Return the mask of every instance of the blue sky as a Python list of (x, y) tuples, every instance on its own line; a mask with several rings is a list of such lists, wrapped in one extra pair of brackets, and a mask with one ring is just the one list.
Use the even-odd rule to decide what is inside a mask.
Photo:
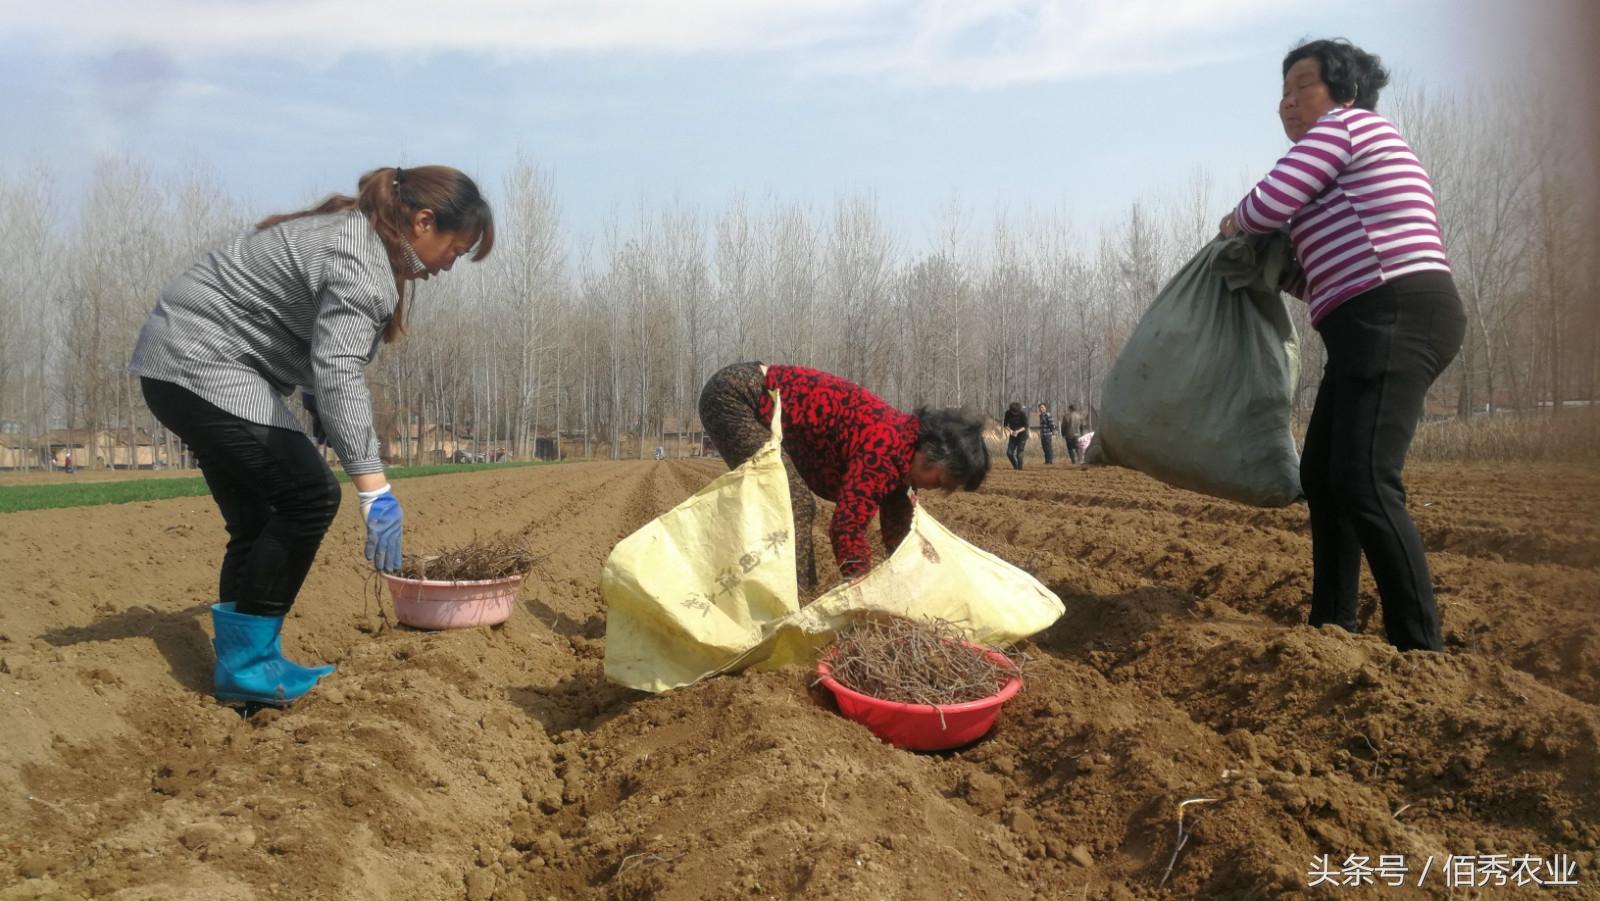
[(358, 173), (379, 165), (445, 162), (470, 172), (495, 197), (503, 175), (519, 154), (552, 172), (569, 234), (592, 235), (615, 213), (626, 219), (638, 203), (680, 199), (715, 213), (734, 192), (827, 205), (838, 191), (872, 190), (901, 244), (919, 246), (953, 193), (975, 209), (979, 229), (996, 208), (1065, 210), (1086, 228), (1116, 217), (1134, 200), (1179, 191), (1197, 168), (1210, 172), (1220, 206), (1271, 164), (1285, 144), (1275, 116), (1281, 55), (1301, 36), (1345, 36), (1380, 54), (1406, 80), (1441, 87), (1494, 80), (1530, 46), (1482, 3), (1404, 0), (1303, 4), (1257, 0), (1110, 0), (915, 2), (911, 0), (678, 0), (487, 0), (480, 2), (258, 0), (0, 2), (0, 91), (11, 100), (0, 138), (0, 171), (47, 163), (70, 193), (103, 155), (126, 155), (167, 176), (203, 163), (255, 214), (297, 207), (335, 190), (352, 191)]

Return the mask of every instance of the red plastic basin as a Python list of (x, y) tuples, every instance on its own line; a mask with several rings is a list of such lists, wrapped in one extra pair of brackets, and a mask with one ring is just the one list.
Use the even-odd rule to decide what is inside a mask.
[[(864, 725), (882, 740), (902, 749), (922, 751), (946, 750), (971, 743), (985, 735), (994, 725), (1002, 705), (1020, 690), (1023, 680), (1015, 675), (995, 695), (975, 701), (953, 704), (910, 704), (879, 699), (854, 691), (831, 677), (831, 659), (836, 650), (830, 649), (819, 662), (817, 671), (821, 682), (834, 693), (839, 709), (846, 717)], [(1007, 669), (1015, 671), (1015, 665), (1001, 653), (969, 642), (968, 647), (984, 654)]]

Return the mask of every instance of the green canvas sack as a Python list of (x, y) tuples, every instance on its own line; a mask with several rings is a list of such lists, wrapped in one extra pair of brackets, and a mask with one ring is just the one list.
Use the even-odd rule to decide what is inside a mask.
[(1292, 262), (1287, 235), (1278, 233), (1214, 239), (1165, 285), (1120, 352), (1104, 383), (1096, 430), (1087, 460), (1134, 468), (1177, 487), (1258, 506), (1281, 507), (1302, 498), (1290, 411), (1300, 364), (1296, 334), (1278, 287), (1281, 274)]

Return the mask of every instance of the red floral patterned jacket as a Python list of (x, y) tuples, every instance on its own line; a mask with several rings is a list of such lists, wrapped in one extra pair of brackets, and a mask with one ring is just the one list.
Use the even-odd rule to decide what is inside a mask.
[[(828, 532), (841, 573), (849, 579), (871, 568), (873, 554), (865, 533), (874, 514), (878, 514), (885, 543), (891, 553), (909, 532), (913, 513), (906, 481), (920, 428), (919, 419), (898, 410), (865, 389), (845, 379), (806, 367), (769, 365), (765, 383), (767, 389), (779, 391), (783, 412), (783, 446), (808, 487), (816, 494), (837, 504)], [(772, 412), (771, 396), (764, 393), (758, 411), (763, 421), (770, 424)]]

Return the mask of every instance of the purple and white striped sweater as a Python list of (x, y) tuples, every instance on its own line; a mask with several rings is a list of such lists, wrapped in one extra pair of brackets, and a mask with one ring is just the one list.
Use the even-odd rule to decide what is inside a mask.
[(1390, 121), (1369, 110), (1340, 107), (1322, 116), (1241, 202), (1235, 210), (1235, 223), (1247, 232), (1266, 233), (1288, 225), (1298, 261), (1305, 272), (1305, 283), (1288, 286), (1298, 296), (1309, 301), (1312, 322), (1316, 323), (1348, 299), (1393, 279), (1423, 271), (1449, 271), (1430, 180), (1418, 159)]

